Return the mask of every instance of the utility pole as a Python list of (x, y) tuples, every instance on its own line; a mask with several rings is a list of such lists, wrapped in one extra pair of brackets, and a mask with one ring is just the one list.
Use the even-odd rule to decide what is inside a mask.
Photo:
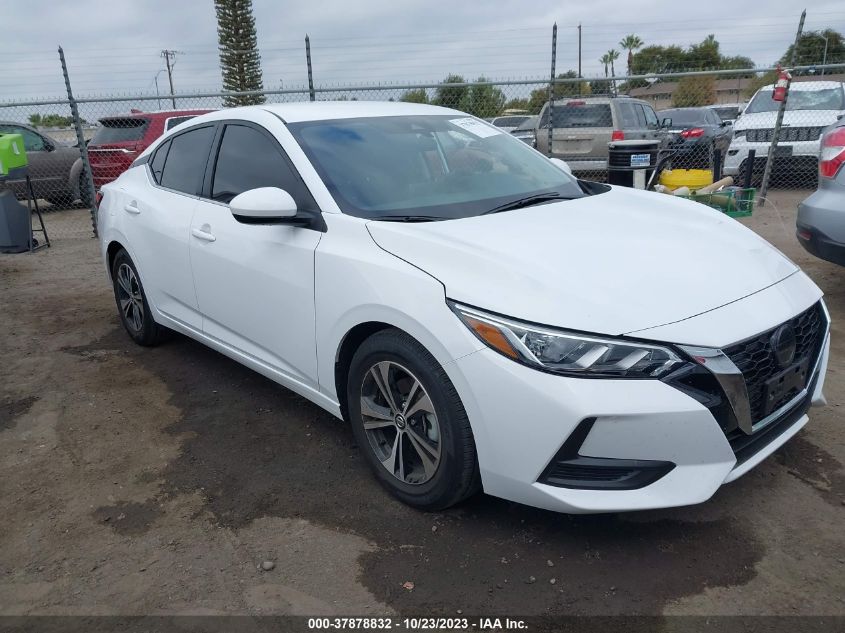
[(172, 107), (175, 110), (176, 108), (172, 75), (173, 68), (175, 65), (175, 56), (181, 53), (178, 51), (165, 49), (161, 51), (161, 56), (166, 60), (166, 68), (168, 76), (170, 91)]
[[(579, 81), (582, 77), (582, 27), (580, 23), (578, 25), (578, 75)], [(582, 86), (582, 82), (580, 80), (578, 83), (578, 89), (579, 97), (581, 94)]]
[(313, 81), (310, 42), (310, 37), (306, 34), (305, 38), (307, 73), (309, 89), (309, 98), (311, 102), (315, 101), (315, 93)]
[[(768, 152), (767, 159), (764, 170), (759, 198), (759, 207), (765, 206), (768, 191), (769, 181), (775, 157), (785, 111), (789, 95), (789, 91), (791, 83), (791, 73), (788, 77), (784, 98), (780, 103), (774, 127), (772, 139)], [(797, 51), (802, 36), (806, 13), (805, 9), (801, 15), (795, 40), (792, 50), (790, 62), (790, 68), (786, 69), (788, 73), (795, 66)]]

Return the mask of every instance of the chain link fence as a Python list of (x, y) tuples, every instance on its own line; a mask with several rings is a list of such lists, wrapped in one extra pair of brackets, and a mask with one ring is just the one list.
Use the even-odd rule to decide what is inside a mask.
[[(808, 195), (816, 185), (824, 130), (845, 112), (845, 64), (795, 68), (778, 137), (773, 132), (780, 102), (773, 99), (774, 71), (754, 69), (615, 77), (538, 79), (511, 81), (306, 87), (260, 92), (265, 104), (307, 101), (383, 101), (429, 103), (449, 107), (488, 120), (547, 155), (567, 162), (576, 175), (586, 180), (613, 181), (614, 164), (609, 165), (608, 143), (648, 142), (659, 148), (663, 173), (655, 180), (682, 187), (686, 177), (692, 190), (702, 182), (730, 175), (738, 185), (760, 187), (769, 154), (773, 158), (768, 196), (777, 196), (779, 191)], [(29, 158), (29, 171), (37, 197), (41, 200), (51, 238), (91, 236), (94, 216), (92, 193), (119, 176), (145, 148), (173, 127), (197, 115), (256, 97), (254, 93), (215, 92), (177, 95), (90, 96), (75, 99), (79, 117), (74, 121), (70, 100), (0, 103), (0, 133), (21, 133)], [(12, 188), (19, 199), (27, 196), (24, 181), (10, 181), (0, 185)], [(91, 167), (91, 182), (83, 163), (86, 153)], [(78, 134), (86, 141), (80, 148)]]

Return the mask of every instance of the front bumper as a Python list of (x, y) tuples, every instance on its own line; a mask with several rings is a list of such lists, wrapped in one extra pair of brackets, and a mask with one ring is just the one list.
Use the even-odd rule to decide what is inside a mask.
[[(614, 512), (672, 507), (699, 503), (709, 499), (722, 484), (736, 479), (771, 454), (806, 424), (808, 406), (823, 403), (822, 390), (830, 343), (826, 333), (807, 395), (761, 434), (750, 450), (745, 439), (731, 437), (706, 406), (677, 388), (658, 380), (577, 379), (541, 372), (514, 362), (487, 348), (456, 360), (451, 374), (473, 424), (485, 493), (549, 510), (573, 513)], [(588, 433), (577, 441), (577, 455), (626, 461), (620, 463), (659, 467), (671, 465), (646, 484), (632, 489), (549, 485), (547, 474), (572, 437), (583, 431), (584, 421), (589, 421)]]
[[(816, 170), (820, 151), (820, 140), (813, 141), (787, 142), (778, 142), (778, 152), (775, 156), (774, 167), (778, 169)], [(742, 175), (750, 149), (755, 150), (754, 171), (762, 171), (768, 155), (770, 143), (766, 142), (748, 142), (743, 137), (732, 140), (724, 159), (723, 174), (733, 176)]]

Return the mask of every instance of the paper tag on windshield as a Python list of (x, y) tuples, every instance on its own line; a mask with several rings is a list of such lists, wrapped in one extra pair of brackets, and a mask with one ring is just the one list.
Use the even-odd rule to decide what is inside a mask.
[(468, 117), (467, 118), (453, 119), (449, 121), (451, 123), (480, 138), (484, 138), (503, 133), (502, 131), (492, 126), (472, 118)]

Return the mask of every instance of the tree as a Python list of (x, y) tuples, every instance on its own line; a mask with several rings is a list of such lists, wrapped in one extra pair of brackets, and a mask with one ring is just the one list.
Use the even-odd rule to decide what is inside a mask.
[(407, 91), (400, 96), (399, 101), (403, 102), (414, 103), (428, 104), (429, 102), (428, 96), (426, 91), (423, 87), (418, 89), (412, 89)]
[(595, 95), (613, 95), (613, 90), (612, 81), (608, 79), (602, 80), (594, 81), (590, 82), (590, 94)]
[(526, 98), (515, 98), (506, 102), (503, 107), (503, 111), (506, 110), (520, 110), (529, 111), (529, 100)]
[[(845, 62), (845, 45), (842, 34), (829, 28), (821, 31), (810, 31), (803, 33), (798, 43), (795, 65), (802, 66), (820, 65), (825, 60), (828, 64)], [(785, 66), (791, 65), (792, 52), (795, 45), (791, 44), (781, 58), (780, 63)], [(825, 44), (827, 44), (827, 52), (825, 57)]]
[(611, 62), (610, 58), (609, 53), (606, 53), (599, 58), (600, 63), (603, 64), (605, 77), (608, 77), (608, 68)]
[(687, 70), (687, 59), (684, 49), (676, 45), (665, 46), (655, 45), (650, 45), (637, 52), (632, 59), (632, 74), (638, 75), (645, 74), (655, 74), (675, 72)]
[(443, 84), (461, 84), (466, 83), (464, 78), (459, 75), (450, 74), (437, 88), (434, 99), (432, 101), (433, 104), (462, 110), (467, 110), (468, 104), (469, 86), (452, 86)]
[[(591, 94), (591, 86), (589, 82), (585, 81), (575, 82), (557, 83), (554, 84), (554, 99), (557, 100), (578, 96), (585, 96)], [(531, 92), (528, 101), (528, 109), (531, 114), (538, 114), (543, 106), (548, 100), (549, 93), (548, 86), (536, 89)], [(577, 72), (572, 69), (563, 73), (558, 74), (557, 79), (574, 79), (578, 77)]]
[(611, 76), (615, 78), (615, 69), (614, 62), (620, 57), (620, 53), (614, 49), (610, 49), (607, 53), (610, 60), (611, 72)]
[[(263, 90), (263, 84), (259, 53), (257, 47), (257, 37), (254, 17), (252, 11), (252, 0), (214, 0), (218, 24), (219, 51), (224, 90), (233, 92), (254, 91)], [(265, 96), (255, 95), (224, 97), (224, 105), (231, 106), (260, 104), (265, 102)]]
[(713, 104), (716, 100), (716, 90), (715, 77), (711, 75), (697, 75), (684, 77), (680, 80), (672, 96), (672, 105), (675, 107), (698, 107)]
[(643, 46), (643, 40), (634, 34), (629, 34), (622, 39), (619, 43), (621, 48), (628, 51), (627, 63), (628, 71), (628, 75), (632, 74), (633, 56), (633, 52)]
[[(43, 115), (39, 113), (36, 113), (28, 116), (29, 123), (34, 127), (53, 128), (67, 128), (73, 126), (73, 118), (70, 116), (64, 116), (56, 114), (49, 114)], [(81, 123), (87, 123), (84, 119), (80, 119)]]
[(692, 70), (711, 69), (718, 68), (722, 59), (719, 49), (719, 42), (715, 39), (715, 35), (711, 34), (699, 43), (691, 45), (686, 54), (686, 59), (687, 69)]
[(483, 85), (488, 79), (482, 76), (477, 79), (477, 83), (471, 86), (469, 91), (467, 112), (480, 118), (488, 118), (496, 116), (500, 114), (504, 106), (505, 100), (505, 96), (502, 91), (498, 88), (489, 84)]

